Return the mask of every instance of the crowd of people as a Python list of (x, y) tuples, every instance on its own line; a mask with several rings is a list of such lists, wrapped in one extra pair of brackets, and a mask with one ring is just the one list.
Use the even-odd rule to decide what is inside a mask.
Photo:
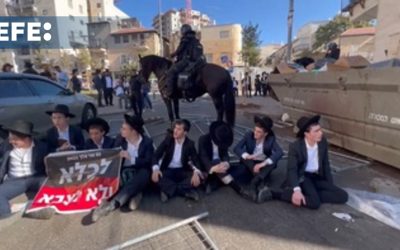
[(3, 142), (0, 148), (1, 163), (0, 168), (0, 217), (11, 216), (10, 200), (23, 193), (36, 192), (45, 178), (44, 158), (48, 153), (55, 152), (96, 149), (121, 148), (120, 156), (122, 160), (120, 178), (122, 184), (116, 194), (110, 199), (102, 201), (99, 206), (91, 212), (90, 216), (93, 222), (124, 205), (134, 211), (138, 206), (144, 192), (152, 182), (159, 190), (160, 200), (164, 203), (176, 196), (181, 196), (197, 201), (199, 197), (198, 189), (203, 186), (207, 195), (225, 184), (242, 197), (252, 202), (261, 203), (274, 199), (286, 201), (296, 206), (302, 206), (312, 209), (317, 209), (321, 203), (346, 203), (348, 194), (342, 189), (334, 185), (328, 157), (328, 144), (319, 125), (319, 116), (300, 118), (297, 123), (298, 130), (297, 140), (290, 145), (288, 155), (287, 172), (287, 180), (282, 187), (270, 187), (271, 174), (279, 165), (283, 152), (275, 136), (272, 119), (267, 116), (254, 116), (254, 130), (246, 133), (234, 147), (233, 151), (240, 160), (239, 164), (230, 159), (228, 152), (234, 141), (234, 133), (230, 126), (219, 120), (210, 124), (208, 133), (201, 136), (196, 144), (188, 135), (191, 128), (191, 122), (184, 119), (175, 121), (171, 128), (167, 128), (167, 135), (157, 148), (153, 148), (153, 140), (145, 134), (143, 119), (139, 116), (125, 114), (119, 135), (115, 138), (109, 137), (110, 127), (107, 121), (99, 117), (89, 120), (84, 126), (89, 138), (85, 140), (81, 129), (68, 123), (74, 116), (66, 105), (58, 105), (47, 112), (53, 126), (47, 133), (44, 141), (36, 140), (33, 124), (28, 121), (17, 121), (9, 127), (3, 127), (2, 130), (8, 132), (8, 139)]

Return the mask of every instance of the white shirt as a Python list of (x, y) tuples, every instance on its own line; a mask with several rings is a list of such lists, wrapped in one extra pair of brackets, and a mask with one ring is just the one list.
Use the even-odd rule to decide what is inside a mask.
[(184, 141), (183, 141), (180, 145), (176, 139), (175, 141), (174, 152), (173, 157), (168, 167), (170, 168), (177, 169), (175, 168), (180, 168), (184, 167), (182, 165), (181, 159), (182, 153), (182, 149)]
[(127, 151), (129, 154), (131, 159), (130, 160), (126, 159), (124, 163), (124, 166), (128, 166), (135, 165), (136, 163), (136, 159), (138, 156), (138, 152), (140, 144), (142, 140), (142, 137), (140, 136), (138, 141), (137, 144), (133, 144), (128, 141), (127, 142)]
[(317, 143), (313, 146), (312, 147), (308, 144), (306, 140), (305, 140), (307, 151), (307, 163), (305, 171), (311, 173), (315, 173), (318, 171), (319, 167), (318, 149), (318, 145)]
[(97, 147), (98, 149), (102, 149), (103, 147), (104, 141), (104, 137), (103, 137), (100, 143), (101, 144), (96, 144), (94, 141), (94, 143)]
[(256, 144), (256, 146), (254, 150), (253, 155), (255, 155), (256, 156), (255, 160), (259, 161), (263, 161), (267, 158), (263, 151), (264, 141), (263, 139), (259, 144)]
[(24, 177), (33, 175), (35, 173), (34, 172), (32, 168), (32, 153), (34, 145), (34, 143), (32, 143), (31, 147), (27, 148), (14, 148), (10, 153), (9, 171), (8, 173), (9, 177), (16, 178)]
[(67, 127), (65, 131), (61, 131), (57, 129), (58, 131), (59, 137), (60, 139), (64, 139), (68, 141), (69, 142), (70, 142), (69, 131), (69, 127)]
[(113, 88), (112, 79), (110, 76), (107, 76), (105, 77), (106, 81), (106, 88)]
[(215, 160), (220, 160), (218, 147), (212, 142), (213, 154), (213, 155), (212, 159)]
[(115, 89), (116, 93), (116, 97), (117, 95), (118, 97), (123, 95), (124, 93), (124, 89), (122, 85), (118, 85)]

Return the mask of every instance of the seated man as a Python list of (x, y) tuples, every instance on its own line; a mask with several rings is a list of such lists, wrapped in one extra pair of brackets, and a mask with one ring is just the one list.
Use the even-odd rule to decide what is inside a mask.
[(71, 114), (69, 110), (68, 106), (60, 104), (55, 106), (54, 110), (46, 111), (47, 114), (51, 116), (53, 127), (47, 131), (47, 137), (48, 149), (50, 153), (58, 151), (79, 150), (83, 149), (85, 141), (82, 132), (80, 128), (73, 126), (69, 124), (69, 119), (75, 117), (75, 115)]
[(321, 203), (335, 203), (339, 204), (347, 202), (348, 196), (346, 192), (333, 184), (333, 179), (331, 173), (328, 155), (328, 145), (327, 141), (323, 136), (322, 128), (319, 124), (320, 116), (312, 117), (301, 117), (296, 124), (299, 129), (297, 136), (299, 138), (289, 146), (288, 159), (288, 180), (289, 188), (284, 191), (282, 195), (282, 200), (290, 202), (296, 206), (304, 206), (311, 209), (318, 209)]
[(11, 211), (9, 201), (23, 193), (32, 192), (37, 192), (45, 178), (46, 172), (45, 174), (44, 158), (47, 153), (47, 146), (42, 142), (33, 139), (34, 132), (32, 123), (18, 120), (12, 126), (3, 128), (5, 130), (9, 132), (8, 141), (5, 141), (1, 147), (0, 152), (1, 163), (0, 164), (0, 218), (4, 218), (11, 215)]
[(217, 189), (220, 182), (233, 188), (237, 193), (242, 194), (242, 188), (239, 183), (235, 180), (235, 176), (238, 175), (239, 166), (231, 167), (229, 161), (228, 149), (233, 144), (233, 132), (231, 127), (227, 124), (221, 121), (217, 121), (210, 124), (209, 133), (202, 136), (199, 139), (198, 147), (199, 151), (199, 157), (202, 165), (208, 173), (206, 188), (206, 193), (208, 194)]
[(100, 206), (92, 211), (91, 218), (94, 223), (101, 217), (107, 215), (112, 211), (124, 205), (129, 201), (128, 206), (130, 210), (135, 210), (138, 206), (142, 197), (142, 192), (150, 181), (151, 169), (151, 165), (154, 149), (152, 140), (144, 135), (143, 125), (144, 125), (143, 121), (140, 117), (134, 116), (124, 115), (125, 120), (122, 125), (121, 130), (121, 134), (116, 141), (115, 146), (122, 148), (121, 157), (123, 158), (121, 172), (121, 181), (122, 185), (116, 195), (108, 201), (103, 201)]
[(161, 201), (166, 202), (170, 198), (177, 194), (197, 201), (199, 198), (196, 188), (201, 184), (201, 172), (197, 169), (200, 165), (195, 147), (194, 142), (186, 136), (190, 129), (190, 122), (186, 120), (178, 120), (174, 123), (172, 135), (168, 134), (164, 140), (159, 146), (156, 151), (153, 158), (153, 167), (152, 180), (159, 185), (161, 192)]
[[(283, 152), (276, 140), (274, 132), (272, 131), (273, 123), (272, 119), (267, 116), (259, 117), (255, 115), (254, 122), (255, 124), (254, 131), (246, 134), (242, 140), (238, 143), (234, 149), (235, 154), (240, 158), (241, 162), (248, 170), (252, 176), (249, 194), (253, 201), (261, 202), (273, 198), (273, 194), (265, 184), (266, 180), (276, 166), (278, 161), (282, 158)], [(263, 194), (262, 200), (259, 195)], [(270, 193), (267, 196), (264, 192)]]
[(100, 118), (96, 117), (98, 118), (93, 118), (87, 121), (85, 127), (89, 135), (89, 139), (86, 140), (85, 144), (84, 149), (88, 150), (93, 149), (110, 149), (114, 147), (114, 144), (115, 140), (107, 135), (110, 129), (109, 125), (108, 124), (104, 119)]

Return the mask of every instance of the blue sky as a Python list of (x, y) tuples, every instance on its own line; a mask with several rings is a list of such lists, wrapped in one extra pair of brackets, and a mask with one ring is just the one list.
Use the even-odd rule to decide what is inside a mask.
[[(287, 20), (289, 0), (192, 0), (192, 9), (201, 11), (216, 20), (217, 24), (239, 23), (245, 25), (251, 21), (254, 24), (259, 24), (259, 28), (261, 32), (261, 39), (263, 44), (287, 42)], [(327, 20), (339, 12), (341, 4), (341, 0), (295, 0), (294, 35), (301, 26), (312, 21), (316, 21)], [(158, 0), (119, 0), (117, 6), (131, 16), (137, 17), (145, 27), (151, 27), (153, 18), (158, 12)], [(162, 11), (164, 12), (172, 8), (178, 9), (185, 7), (185, 0), (162, 0)], [(342, 0), (344, 4), (348, 0)]]

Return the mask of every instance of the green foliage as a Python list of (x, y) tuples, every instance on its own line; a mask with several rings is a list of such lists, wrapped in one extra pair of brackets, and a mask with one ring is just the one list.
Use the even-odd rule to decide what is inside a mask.
[(251, 22), (247, 25), (245, 25), (242, 31), (243, 38), (242, 39), (243, 46), (241, 54), (243, 59), (243, 60), (247, 66), (257, 66), (260, 62), (261, 61), (260, 56), (260, 51), (259, 46), (261, 42), (259, 38), (261, 32), (257, 29), (259, 28), (258, 24), (254, 26)]

